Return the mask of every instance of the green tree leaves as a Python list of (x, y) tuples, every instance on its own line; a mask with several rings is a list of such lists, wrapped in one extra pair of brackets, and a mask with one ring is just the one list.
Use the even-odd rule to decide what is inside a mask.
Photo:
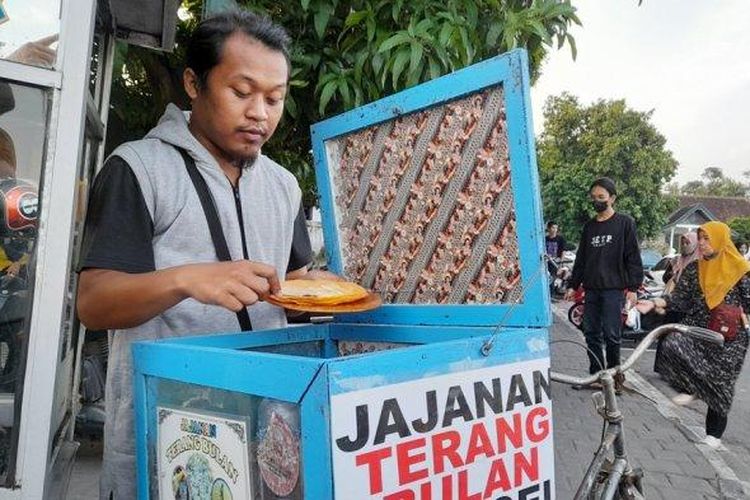
[(750, 244), (750, 217), (736, 217), (728, 221), (729, 226), (737, 235), (736, 239), (737, 243), (745, 243)]
[(293, 79), (306, 84), (291, 86), (287, 100), (294, 103), (286, 106), (287, 117), (265, 150), (271, 157), (297, 155), (295, 163), (312, 165), (308, 129), (310, 124), (425, 81), (433, 79), (515, 47), (529, 48), (532, 75), (536, 75), (546, 52), (572, 42), (573, 38), (567, 30), (574, 24), (581, 24), (568, 0), (501, 1), (495, 0), (360, 0), (346, 1), (300, 0), (300, 8), (270, 0), (245, 1), (246, 6), (268, 14), (285, 27), (294, 38)]
[[(525, 47), (529, 50), (532, 79), (536, 77), (547, 51), (575, 43), (568, 30), (574, 24), (580, 24), (570, 0), (307, 0), (281, 2), (274, 0), (237, 0), (238, 5), (267, 15), (286, 28), (293, 40), (291, 81), (285, 105), (285, 118), (263, 151), (271, 157), (285, 159), (284, 165), (304, 179), (311, 170), (309, 128), (310, 124), (517, 47)], [(182, 5), (194, 16), (178, 26), (176, 56), (157, 54), (146, 56), (135, 50), (129, 52), (115, 71), (115, 113), (123, 117), (122, 129), (142, 136), (145, 122), (153, 125), (168, 101), (177, 99), (185, 104), (179, 80), (183, 42), (199, 20), (203, 4), (201, 0), (183, 0)], [(137, 107), (144, 111), (143, 116), (127, 111), (132, 105), (130, 99), (139, 103), (152, 99), (152, 104)], [(165, 71), (171, 75), (165, 83)], [(129, 77), (125, 67), (132, 67)]]
[(750, 185), (734, 179), (725, 176), (721, 168), (715, 167), (707, 167), (702, 174), (702, 180), (691, 181), (682, 186), (681, 193), (686, 195), (705, 196), (734, 197), (740, 197), (750, 194)]
[(314, 20), (315, 30), (317, 35), (319, 39), (323, 39), (325, 35), (326, 28), (333, 12), (333, 7), (329, 4), (323, 3), (314, 15)]
[(599, 101), (587, 107), (580, 104), (576, 97), (566, 93), (559, 96), (550, 97), (544, 105), (545, 129), (538, 142), (539, 166), (545, 217), (559, 223), (564, 234), (574, 240), (579, 238), (582, 224), (593, 214), (589, 206), (588, 188), (597, 177), (607, 176), (615, 180), (618, 187), (617, 210), (628, 213), (635, 218), (640, 236), (644, 238), (653, 237), (659, 233), (668, 215), (677, 205), (676, 198), (663, 194), (662, 187), (673, 177), (678, 164), (666, 146), (666, 140), (651, 123), (651, 112), (640, 112), (628, 108), (623, 100)]

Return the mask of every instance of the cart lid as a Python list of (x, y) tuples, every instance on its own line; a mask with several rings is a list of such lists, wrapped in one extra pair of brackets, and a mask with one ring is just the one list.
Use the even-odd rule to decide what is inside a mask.
[(337, 321), (358, 323), (538, 327), (551, 325), (547, 271), (543, 259), (543, 234), (539, 188), (531, 117), (527, 55), (524, 50), (515, 50), (318, 123), (312, 126), (312, 141), (329, 269), (382, 294), (384, 306), (374, 311), (337, 316)]

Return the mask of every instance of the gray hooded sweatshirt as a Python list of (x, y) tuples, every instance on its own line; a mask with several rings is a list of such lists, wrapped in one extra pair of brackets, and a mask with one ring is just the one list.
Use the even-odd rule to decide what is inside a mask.
[[(185, 149), (195, 161), (213, 196), (231, 256), (236, 260), (243, 259), (242, 240), (232, 186), (216, 161), (189, 131), (184, 113), (171, 104), (157, 125), (141, 140), (120, 145), (113, 153), (126, 161), (135, 175), (153, 223), (154, 233), (152, 243), (156, 270), (187, 264), (217, 261), (204, 213), (181, 156), (173, 145)], [(222, 308), (187, 299), (140, 326), (112, 332), (106, 391), (106, 413), (104, 459), (100, 482), (102, 498), (108, 499), (112, 491), (116, 500), (136, 498), (135, 441), (131, 342), (208, 333), (239, 331), (237, 314)], [(261, 154), (250, 168), (245, 170), (238, 180), (249, 259), (273, 266), (281, 278), (286, 274), (292, 245), (294, 222), (300, 206), (301, 193), (294, 175)], [(248, 308), (254, 330), (286, 326), (285, 314), (281, 309), (266, 303), (259, 303)]]

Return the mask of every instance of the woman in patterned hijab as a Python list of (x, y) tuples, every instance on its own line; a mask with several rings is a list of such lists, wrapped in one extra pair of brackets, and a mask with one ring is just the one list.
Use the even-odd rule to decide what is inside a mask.
[(673, 260), (671, 281), (675, 284), (679, 281), (681, 275), (685, 268), (692, 262), (698, 260), (700, 256), (700, 252), (698, 244), (698, 236), (696, 232), (689, 232), (682, 235), (680, 239), (680, 255)]

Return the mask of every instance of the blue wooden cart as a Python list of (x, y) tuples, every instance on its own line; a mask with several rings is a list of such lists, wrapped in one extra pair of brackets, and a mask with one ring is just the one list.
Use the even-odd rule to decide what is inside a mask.
[(384, 499), (389, 500), (554, 498), (554, 465), (549, 378), (548, 326), (551, 322), (543, 252), (541, 210), (530, 114), (528, 64), (525, 52), (516, 50), (314, 125), (312, 135), (329, 268), (381, 293), (385, 304), (375, 311), (335, 316), (331, 322), (266, 331), (192, 337), (134, 344), (139, 498), (227, 498)]

